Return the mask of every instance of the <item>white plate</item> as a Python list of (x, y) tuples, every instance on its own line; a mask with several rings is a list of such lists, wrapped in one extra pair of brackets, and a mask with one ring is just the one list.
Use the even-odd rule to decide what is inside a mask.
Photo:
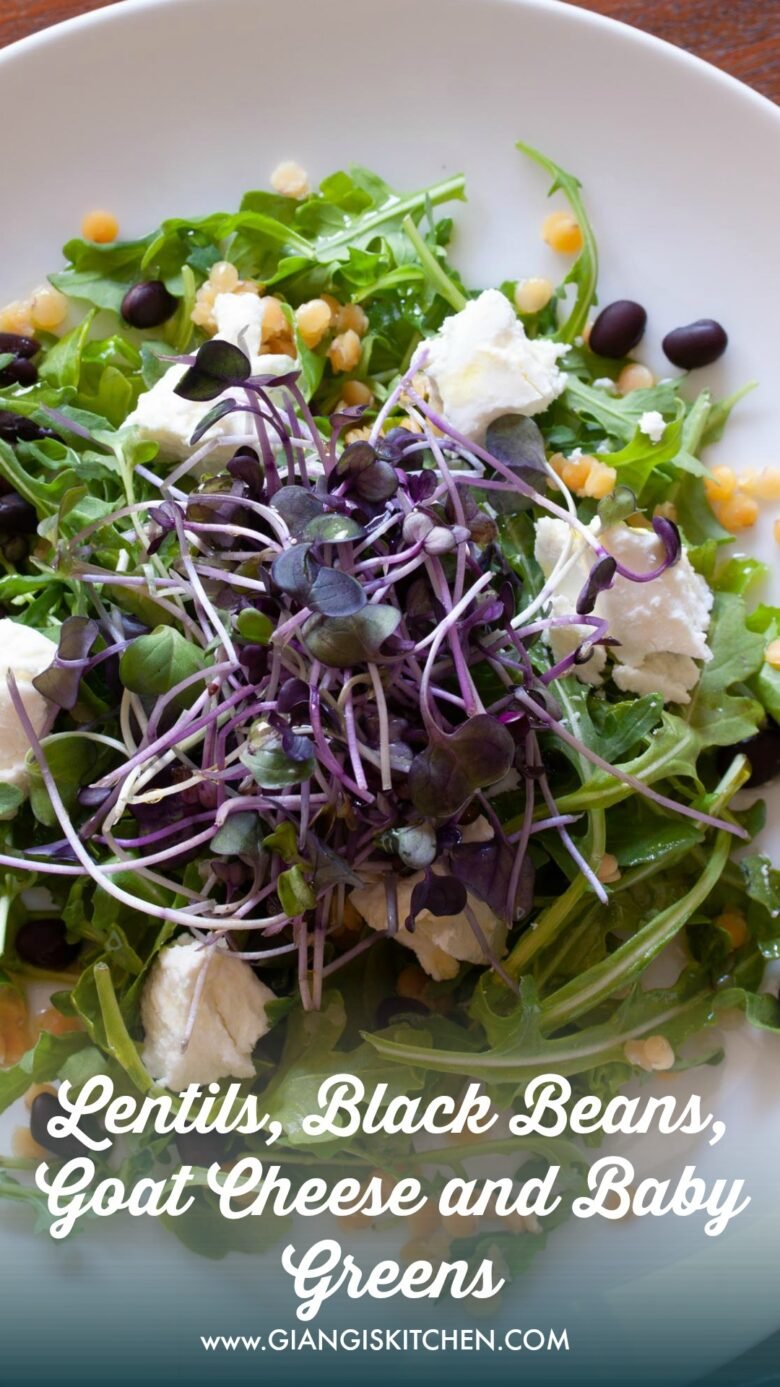
[[(456, 256), (472, 283), (560, 270), (538, 238), (547, 189), (544, 176), (513, 150), (518, 137), (539, 147), (582, 178), (602, 254), (602, 302), (626, 295), (646, 303), (650, 319), (644, 354), (657, 366), (662, 333), (699, 315), (721, 318), (731, 334), (730, 351), (708, 379), (721, 392), (755, 377), (762, 385), (738, 411), (720, 453), (730, 462), (777, 463), (780, 275), (777, 245), (780, 114), (769, 102), (685, 53), (588, 13), (542, 0), (339, 0), (132, 0), (25, 41), (0, 55), (0, 106), (13, 134), (0, 145), (4, 256), (0, 265), (0, 301), (16, 296), (57, 265), (59, 248), (96, 204), (115, 211), (127, 236), (145, 231), (162, 217), (233, 206), (245, 187), (264, 185), (279, 159), (294, 157), (316, 178), (351, 161), (366, 163), (406, 189), (461, 169), (468, 175), (469, 205), (455, 210), (460, 228)], [(726, 1141), (691, 1155), (704, 1173), (745, 1177), (752, 1205), (719, 1240), (705, 1239), (699, 1219), (569, 1227), (557, 1236), (503, 1311), (505, 1323), (570, 1325), (571, 1354), (480, 1358), (479, 1369), (495, 1380), (535, 1371), (545, 1380), (681, 1382), (725, 1361), (779, 1326), (780, 1277), (774, 1159), (780, 1140), (775, 1044), (733, 1035), (727, 1066), (696, 1077), (730, 1127)], [(30, 1240), (27, 1224), (9, 1220), (3, 1265), (17, 1264), (0, 1296), (4, 1311), (36, 1325), (34, 1290), (56, 1274), (58, 1358), (65, 1353), (87, 1381), (104, 1371), (85, 1351), (85, 1324), (103, 1315), (116, 1354), (127, 1353), (135, 1376), (174, 1361), (193, 1377), (205, 1361), (193, 1341), (196, 1320), (204, 1332), (253, 1331), (261, 1302), (280, 1323), (290, 1320), (292, 1298), (274, 1253), (259, 1266), (235, 1257), (215, 1269), (158, 1246), (147, 1226), (122, 1239), (120, 1264), (111, 1257), (112, 1235), (62, 1248)], [(439, 1323), (446, 1317), (434, 1309), (420, 1314), (391, 1302), (382, 1312), (351, 1306), (351, 1322)], [(751, 538), (751, 549), (776, 557), (768, 517)], [(341, 1378), (365, 1379), (366, 1359), (348, 1354), (338, 1364)], [(398, 1377), (400, 1358), (371, 1359), (372, 1375)], [(231, 1379), (258, 1369), (249, 1355), (230, 1359)], [(474, 1371), (475, 1359), (463, 1355), (447, 1372)], [(666, 1151), (652, 1160), (678, 1170), (682, 1160)], [(204, 1319), (203, 1296), (209, 1286), (214, 1312)]]

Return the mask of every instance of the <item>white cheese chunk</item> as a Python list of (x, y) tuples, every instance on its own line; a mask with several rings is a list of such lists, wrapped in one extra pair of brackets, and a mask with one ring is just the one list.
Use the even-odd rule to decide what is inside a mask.
[[(610, 672), (614, 683), (625, 692), (661, 692), (665, 702), (686, 703), (701, 674), (696, 661), (708, 661), (712, 656), (706, 640), (713, 598), (706, 581), (694, 571), (684, 551), (678, 563), (650, 582), (638, 583), (617, 575), (612, 588), (598, 595), (593, 614), (608, 622), (608, 634), (621, 643), (610, 651), (614, 662)], [(636, 573), (650, 572), (661, 564), (664, 554), (662, 541), (652, 531), (619, 524), (599, 535), (603, 546), (625, 567)], [(577, 601), (596, 556), (578, 535), (573, 543), (574, 563), (557, 586), (551, 605), (551, 615), (574, 615)], [(547, 578), (570, 540), (571, 530), (565, 521), (544, 517), (537, 522), (535, 556)], [(580, 624), (550, 629), (548, 641), (556, 659), (561, 659), (589, 634), (590, 628)], [(600, 683), (607, 660), (606, 650), (597, 646), (590, 661), (576, 668), (577, 676), (585, 682)]]
[(0, 622), (0, 781), (26, 792), (29, 778), (25, 760), (30, 744), (12, 703), (6, 677), (9, 670), (13, 672), (22, 702), (36, 733), (40, 736), (46, 729), (52, 710), (52, 704), (34, 688), (32, 680), (50, 666), (57, 652), (57, 644), (40, 632), (4, 617)]
[[(275, 997), (246, 963), (219, 946), (202, 947), (192, 936), (186, 935), (162, 949), (151, 970), (141, 997), (141, 1015), (145, 1036), (142, 1060), (156, 1082), (179, 1093), (191, 1083), (206, 1084), (224, 1077), (251, 1078), (256, 1074), (251, 1057), (255, 1044), (270, 1029), (265, 1007)], [(205, 967), (205, 973), (197, 1002), (189, 1043), (184, 1044), (196, 994)]]
[(649, 438), (652, 443), (658, 444), (663, 437), (666, 426), (662, 414), (656, 410), (644, 411), (639, 420), (639, 430)]
[[(424, 880), (425, 873), (421, 871), (397, 881), (399, 928), (395, 940), (416, 954), (422, 968), (436, 980), (451, 978), (457, 974), (461, 962), (481, 963), (485, 961), (483, 951), (464, 913), (451, 916), (435, 916), (425, 909), (417, 914), (413, 933), (404, 928), (403, 923), (410, 911), (412, 893), (416, 885)], [(350, 900), (372, 930), (381, 931), (387, 929), (387, 910), (384, 884), (381, 880), (352, 890)], [(489, 946), (500, 956), (505, 952), (505, 927), (487, 904), (469, 892), (468, 902)], [(482, 826), (474, 836), (464, 832), (465, 841), (486, 841)]]
[(543, 411), (565, 389), (566, 379), (557, 362), (569, 348), (543, 338), (530, 340), (510, 301), (498, 290), (488, 289), (459, 312), (446, 319), (437, 335), (427, 344), (428, 358), (424, 371), (434, 389), (434, 402), (454, 428), (474, 441), (482, 443), (488, 424), (504, 414), (532, 415)]
[[(126, 425), (136, 427), (144, 438), (157, 443), (162, 456), (171, 459), (185, 459), (191, 452), (190, 439), (203, 418), (223, 396), (208, 402), (188, 401), (175, 394), (175, 389), (188, 367), (174, 363), (150, 390), (140, 395), (135, 409), (127, 418)], [(269, 300), (252, 293), (218, 294), (213, 308), (217, 327), (216, 337), (240, 347), (249, 356), (253, 374), (280, 375), (296, 368), (296, 363), (286, 355), (261, 354), (262, 324)], [(236, 436), (251, 438), (255, 433), (252, 416), (237, 411), (219, 420), (204, 434), (203, 443), (219, 437)], [(216, 449), (208, 458), (209, 464), (221, 459), (225, 450)]]

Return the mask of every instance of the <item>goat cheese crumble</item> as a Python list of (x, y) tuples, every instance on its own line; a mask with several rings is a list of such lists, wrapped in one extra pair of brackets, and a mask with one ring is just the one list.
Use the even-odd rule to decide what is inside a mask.
[(436, 336), (426, 345), (429, 353), (424, 371), (434, 389), (434, 401), (457, 431), (476, 442), (482, 442), (489, 423), (505, 414), (533, 415), (545, 410), (566, 386), (566, 375), (558, 366), (559, 359), (568, 351), (568, 347), (543, 338), (529, 340), (524, 327), (507, 298), (500, 291), (490, 288), (468, 303), (463, 310), (447, 318)]
[[(687, 703), (701, 673), (697, 661), (708, 661), (712, 656), (706, 640), (713, 597), (705, 580), (696, 573), (684, 551), (678, 562), (649, 583), (635, 583), (617, 574), (612, 588), (599, 594), (593, 613), (608, 622), (608, 635), (621, 643), (610, 651), (613, 661), (609, 674), (617, 687), (626, 692), (662, 694), (665, 703)], [(570, 545), (570, 557), (559, 577), (550, 604), (550, 616), (573, 616), (576, 611), (576, 601), (588, 577), (594, 558), (591, 548), (562, 520), (544, 517), (536, 522), (535, 557), (548, 579)], [(606, 550), (633, 572), (649, 572), (663, 561), (663, 545), (654, 532), (619, 523), (598, 536)], [(555, 658), (560, 659), (577, 647), (593, 628), (579, 624), (550, 629), (547, 640)], [(589, 660), (574, 670), (581, 681), (594, 685), (601, 683), (607, 664), (607, 649), (596, 645)]]
[(662, 415), (657, 409), (643, 412), (639, 420), (639, 430), (647, 436), (653, 444), (657, 444), (662, 440), (666, 426)]
[[(461, 962), (484, 963), (484, 954), (465, 913), (461, 912), (453, 916), (435, 916), (425, 909), (417, 914), (413, 932), (404, 928), (403, 923), (409, 915), (413, 889), (426, 878), (423, 870), (397, 880), (397, 894), (399, 929), (395, 937), (397, 942), (414, 951), (423, 970), (437, 981), (455, 977)], [(351, 902), (372, 930), (381, 931), (387, 929), (387, 909), (384, 882), (380, 880), (354, 889), (350, 897)], [(469, 891), (468, 903), (488, 944), (499, 957), (504, 954), (506, 928), (487, 904)], [(480, 816), (471, 824), (463, 828), (462, 837), (463, 842), (485, 842), (493, 838), (493, 830), (485, 816)]]
[[(141, 1016), (145, 1037), (142, 1061), (156, 1082), (179, 1093), (191, 1083), (205, 1084), (225, 1077), (252, 1078), (255, 1072), (251, 1057), (255, 1044), (270, 1029), (265, 1009), (275, 994), (259, 980), (249, 965), (220, 946), (203, 947), (190, 935), (185, 935), (160, 951), (141, 996)], [(194, 1009), (191, 1032), (187, 1042), (187, 1030)]]
[(0, 622), (0, 781), (25, 792), (30, 781), (25, 757), (29, 750), (29, 741), (12, 703), (6, 679), (9, 669), (13, 673), (23, 705), (37, 734), (42, 735), (46, 730), (52, 710), (52, 704), (34, 688), (32, 681), (51, 664), (57, 652), (57, 645), (41, 632), (4, 617)]
[[(136, 427), (144, 438), (157, 443), (163, 456), (170, 459), (184, 459), (192, 452), (190, 439), (202, 419), (226, 393), (207, 403), (187, 400), (175, 394), (175, 388), (188, 369), (186, 365), (174, 363), (150, 389), (140, 395), (135, 409), (126, 420), (126, 425)], [(240, 347), (250, 359), (253, 374), (280, 375), (297, 368), (295, 363), (288, 355), (261, 354), (263, 318), (270, 300), (253, 293), (226, 293), (216, 295), (213, 314), (217, 325), (216, 338)], [(252, 416), (239, 411), (217, 421), (204, 436), (203, 443), (216, 438), (238, 435), (252, 437), (254, 433)], [(209, 455), (209, 464), (213, 463), (217, 454)]]

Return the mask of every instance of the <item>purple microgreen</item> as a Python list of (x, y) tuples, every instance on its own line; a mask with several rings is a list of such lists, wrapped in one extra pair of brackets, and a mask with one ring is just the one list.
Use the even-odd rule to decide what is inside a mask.
[(367, 440), (357, 440), (346, 447), (339, 458), (334, 474), (339, 478), (358, 476), (361, 472), (371, 467), (377, 461), (377, 451)]
[[(491, 422), (486, 433), (486, 450), (528, 486), (541, 488), (546, 484), (547, 476), (544, 440), (538, 426), (531, 418), (518, 415), (505, 415)], [(530, 503), (528, 499), (503, 493), (496, 493), (491, 500), (496, 511), (515, 510), (527, 507)]]
[(513, 765), (515, 744), (509, 729), (488, 714), (479, 714), (450, 734), (446, 734), (436, 727), (431, 727), (429, 745), (415, 757), (410, 769), (408, 783), (410, 797), (419, 813), (432, 819), (453, 817), (471, 797), (475, 790), (493, 785), (502, 779)]
[(432, 469), (428, 468), (418, 473), (414, 473), (409, 476), (407, 486), (410, 499), (416, 506), (431, 498), (437, 487), (438, 481), (436, 474)]
[(396, 494), (399, 484), (394, 468), (388, 463), (378, 459), (370, 466), (358, 472), (351, 481), (351, 492), (361, 500), (374, 504), (388, 500)]
[(283, 715), (289, 715), (308, 706), (309, 694), (309, 687), (302, 679), (292, 678), (285, 681), (280, 688), (276, 700), (278, 711)]
[(579, 615), (585, 615), (592, 612), (599, 594), (612, 586), (617, 569), (617, 562), (612, 556), (608, 555), (597, 560), (592, 567), (588, 578), (577, 599), (575, 612)]
[(516, 853), (505, 840), (497, 836), (486, 842), (462, 843), (451, 850), (448, 860), (452, 872), (470, 892), (488, 905), (498, 917), (507, 919), (510, 924), (530, 910), (533, 901), (534, 869), (530, 857), (524, 852), (519, 872), (515, 875)]
[(450, 875), (440, 875), (428, 870), (423, 881), (417, 883), (413, 889), (410, 901), (410, 911), (404, 923), (404, 927), (409, 930), (413, 929), (417, 915), (425, 911), (437, 917), (449, 917), (461, 914), (467, 905), (467, 889), (460, 880)]
[(223, 393), (226, 388), (246, 381), (251, 375), (251, 365), (248, 357), (240, 348), (230, 343), (215, 338), (204, 343), (197, 351), (194, 362), (187, 370), (174, 389), (176, 396), (192, 401), (210, 401)]
[(308, 489), (298, 485), (286, 485), (277, 490), (271, 502), (273, 508), (279, 512), (293, 535), (300, 536), (312, 521), (325, 513), (323, 502)]
[(192, 434), (189, 441), (191, 447), (195, 447), (209, 430), (221, 419), (231, 413), (239, 411), (243, 408), (238, 402), (230, 398), (220, 400), (205, 414)]
[(319, 570), (319, 566), (311, 553), (312, 545), (307, 543), (299, 543), (284, 550), (274, 559), (271, 569), (271, 577), (275, 585), (283, 592), (306, 605), (311, 588)]
[(82, 616), (74, 616), (66, 619), (61, 625), (57, 653), (51, 665), (32, 681), (36, 690), (58, 707), (69, 710), (75, 706), (79, 697), (81, 679), (87, 667), (89, 655), (100, 630), (95, 621)]
[(657, 536), (662, 540), (666, 553), (665, 567), (672, 567), (679, 561), (682, 553), (682, 543), (679, 528), (673, 521), (663, 516), (655, 515), (652, 519), (652, 526)]
[(314, 611), (327, 618), (348, 618), (365, 608), (367, 600), (365, 592), (359, 581), (351, 575), (338, 569), (321, 566), (309, 588), (306, 604)]
[(244, 483), (247, 489), (248, 495), (255, 500), (262, 499), (265, 476), (263, 467), (256, 452), (248, 446), (240, 447), (227, 464), (227, 469), (231, 476)]
[[(285, 735), (265, 721), (253, 725), (248, 743), (241, 753), (240, 760), (261, 789), (276, 790), (300, 783), (313, 775), (315, 764), (313, 756), (304, 754), (304, 748), (300, 743), (307, 742), (306, 738), (287, 740), (295, 755), (285, 749)], [(307, 750), (312, 751), (310, 742)]]

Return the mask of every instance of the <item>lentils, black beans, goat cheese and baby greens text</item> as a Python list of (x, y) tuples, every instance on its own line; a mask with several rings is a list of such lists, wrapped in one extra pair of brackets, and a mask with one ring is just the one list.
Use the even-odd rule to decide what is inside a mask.
[[(0, 867), (3, 877), (0, 1104), (31, 1098), (33, 1137), (46, 1147), (57, 1078), (79, 1085), (104, 1070), (135, 1092), (241, 1079), (285, 1130), (275, 1158), (296, 1172), (318, 1156), (299, 1123), (329, 1071), (367, 1072), (392, 1095), (477, 1079), (505, 1100), (544, 1070), (571, 1076), (576, 1090), (611, 1095), (639, 1072), (710, 1062), (719, 1055), (718, 1021), (739, 1009), (755, 1026), (778, 1028), (780, 1007), (761, 987), (765, 963), (780, 952), (780, 876), (748, 843), (764, 823), (762, 804), (734, 798), (779, 769), (780, 610), (749, 601), (764, 566), (734, 552), (734, 537), (779, 490), (777, 473), (737, 474), (702, 460), (742, 393), (721, 401), (684, 375), (660, 380), (630, 355), (646, 333), (646, 309), (627, 298), (596, 310), (597, 250), (576, 179), (528, 148), (568, 204), (546, 218), (543, 237), (570, 262), (559, 289), (539, 275), (472, 293), (447, 259), (453, 224), (436, 209), (464, 195), (460, 177), (404, 196), (361, 167), (329, 176), (314, 193), (297, 165), (279, 166), (272, 192), (248, 192), (237, 212), (168, 220), (142, 239), (122, 242), (108, 213), (93, 213), (48, 284), (0, 313), (0, 664)], [(652, 325), (675, 367), (700, 368), (726, 349), (726, 332), (710, 319), (675, 327), (673, 306), (653, 305)], [(42, 1202), (18, 1171), (35, 1160), (28, 1134), (0, 1180), (0, 1193)], [(128, 1150), (130, 1167), (171, 1166), (180, 1154), (157, 1136)], [(375, 1167), (377, 1154), (360, 1135), (331, 1154), (358, 1175)], [(396, 1137), (383, 1157), (389, 1179), (422, 1162), (410, 1138)], [(525, 1264), (511, 1229), (478, 1229), (468, 1244), (497, 1243), (510, 1267)], [(233, 1225), (220, 1223), (203, 1192), (199, 1229), (229, 1247)], [(653, 960), (672, 950), (674, 983), (651, 984)], [(205, 1163), (247, 1148), (212, 1139)], [(36, 980), (54, 988), (38, 1011)], [(571, 1148), (572, 1190), (583, 1158)]]

